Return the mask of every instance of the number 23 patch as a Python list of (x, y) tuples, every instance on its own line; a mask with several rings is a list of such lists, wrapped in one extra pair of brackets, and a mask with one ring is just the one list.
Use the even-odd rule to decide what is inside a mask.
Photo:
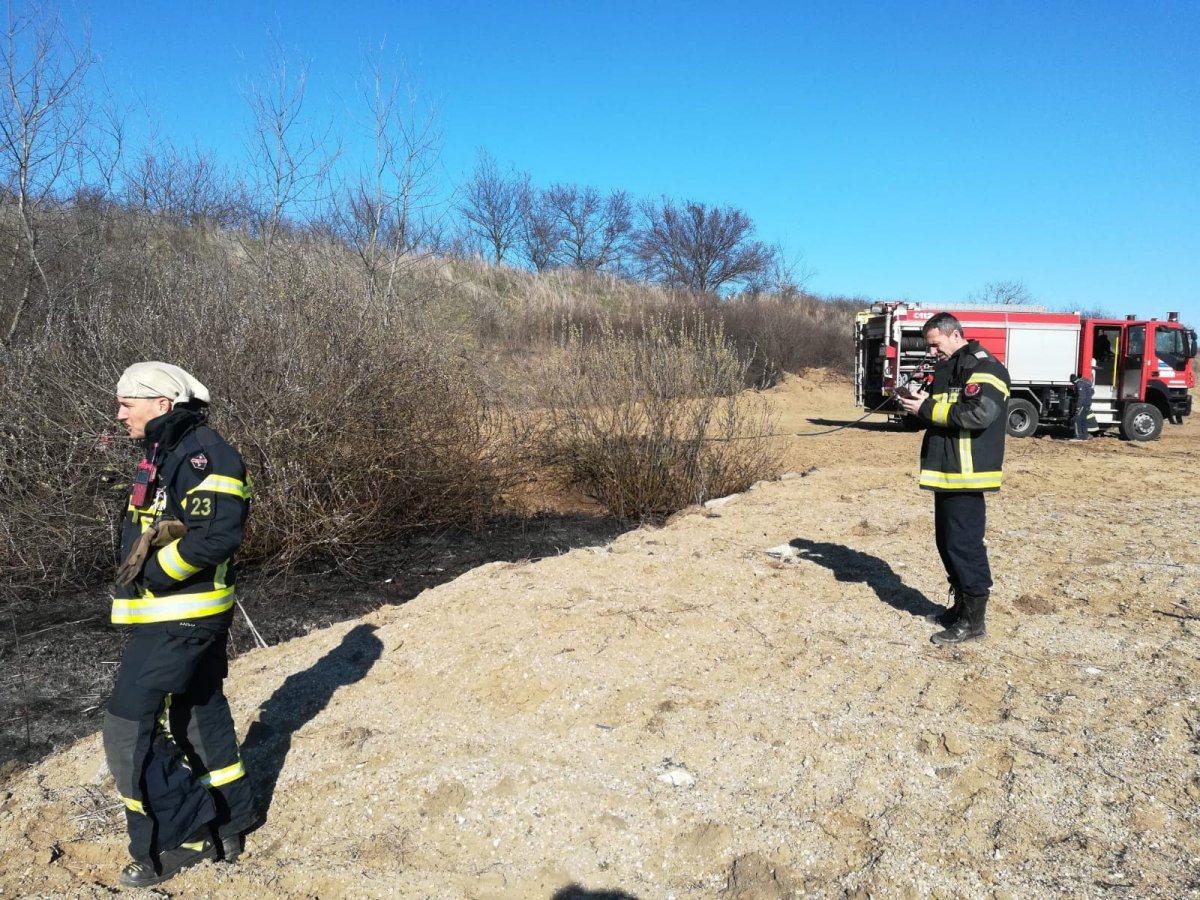
[(213, 510), (213, 498), (209, 496), (189, 496), (185, 498), (185, 511), (190, 518), (206, 518), (211, 517)]

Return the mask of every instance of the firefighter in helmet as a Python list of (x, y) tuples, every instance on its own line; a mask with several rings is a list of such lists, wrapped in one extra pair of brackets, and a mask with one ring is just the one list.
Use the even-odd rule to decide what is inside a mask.
[(926, 428), (921, 450), (920, 488), (934, 492), (936, 546), (947, 574), (953, 601), (951, 607), (933, 619), (945, 628), (930, 638), (936, 644), (955, 644), (985, 636), (985, 613), (992, 582), (985, 542), (986, 510), (984, 494), (1001, 489), (1010, 379), (1006, 368), (976, 341), (964, 338), (960, 321), (945, 311), (927, 320), (922, 333), (930, 350), (939, 360), (929, 390), (898, 398), (905, 411), (919, 418)]
[(145, 450), (138, 466), (121, 533), (121, 558), (112, 610), (112, 622), (131, 627), (102, 728), (107, 762), (124, 805), (132, 862), (121, 871), (120, 883), (138, 888), (167, 880), (183, 868), (210, 859), (234, 860), (242, 850), (242, 834), (258, 823), (253, 792), (242, 763), (231, 713), (221, 685), (227, 673), (227, 637), (234, 606), (234, 554), (241, 542), (251, 493), (241, 456), (206, 423), (209, 390), (182, 368), (159, 362), (145, 362), (128, 367), (117, 384), (118, 420)]

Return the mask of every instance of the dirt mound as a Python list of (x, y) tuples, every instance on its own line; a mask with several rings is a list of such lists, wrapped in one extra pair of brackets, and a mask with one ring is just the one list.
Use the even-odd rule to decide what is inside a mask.
[[(603, 545), (536, 562), (485, 565), (401, 605), (237, 660), (228, 684), (248, 763), (270, 815), (237, 867), (204, 865), (163, 886), (180, 896), (533, 898), (883, 896), (1196, 896), (1200, 853), (1200, 646), (1195, 595), (1200, 427), (1193, 422), (1146, 446), (1106, 438), (1081, 445), (1040, 438), (1011, 443), (1006, 489), (989, 503), (990, 546), (997, 582), (987, 641), (955, 650), (931, 646), (924, 615), (937, 610), (945, 591), (931, 537), (931, 502), (914, 483), (919, 437), (865, 423), (823, 437), (786, 439), (792, 476)], [(0, 895), (109, 896), (124, 854), (120, 821), (94, 736), (12, 778), (0, 794)], [(848, 387), (809, 375), (777, 387), (781, 432), (815, 432), (856, 419)]]

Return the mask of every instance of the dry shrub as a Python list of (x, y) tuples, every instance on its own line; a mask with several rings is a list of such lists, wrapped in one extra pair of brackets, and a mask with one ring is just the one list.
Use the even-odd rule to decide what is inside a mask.
[(639, 320), (636, 330), (618, 327), (608, 320), (594, 334), (574, 326), (566, 327), (561, 356), (546, 377), (546, 427), (541, 439), (546, 459), (570, 487), (598, 501), (613, 514), (627, 520), (658, 521), (686, 506), (746, 489), (753, 482), (776, 474), (778, 462), (770, 437), (774, 419), (762, 396), (742, 391), (747, 361), (733, 348), (721, 328), (698, 318), (689, 323), (673, 323), (659, 316)]
[(136, 451), (113, 421), (115, 380), (124, 366), (142, 359), (162, 359), (182, 365), (208, 385), (213, 394), (212, 423), (243, 452), (255, 484), (255, 504), (244, 552), (282, 567), (314, 553), (341, 554), (430, 523), (476, 524), (496, 510), (513, 473), (508, 446), (498, 441), (502, 423), (468, 362), (413, 309), (383, 305), (363, 288), (362, 275), (345, 256), (298, 242), (278, 249), (269, 279), (227, 235), (173, 242), (164, 227), (127, 220), (122, 235), (97, 247), (86, 259), (57, 258), (58, 265), (88, 270), (88, 279), (44, 306), (37, 326), (25, 330), (20, 346), (0, 358), (0, 479), (6, 494), (0, 517), (0, 583), (19, 589), (103, 583), (111, 575), (119, 520)]
[[(679, 329), (699, 319), (720, 329), (746, 360), (745, 386), (768, 387), (778, 382), (785, 372), (798, 372), (820, 366), (848, 374), (852, 367), (854, 313), (870, 304), (870, 300), (821, 297), (803, 292), (784, 296), (764, 293), (738, 295), (730, 298), (668, 290), (627, 281), (608, 274), (558, 269), (539, 276), (513, 270), (489, 268), (504, 272), (472, 284), (488, 284), (493, 289), (473, 292), (477, 345), (507, 356), (533, 353), (561, 340), (564, 320), (591, 335), (606, 323), (635, 334), (648, 315)], [(483, 272), (467, 273), (483, 279)]]
[(779, 297), (772, 295), (745, 295), (716, 303), (712, 308), (728, 336), (743, 355), (749, 358), (747, 370), (748, 382), (764, 388), (776, 384), (786, 372), (800, 372), (806, 368), (822, 367), (846, 374), (852, 372), (854, 313), (869, 305), (869, 301), (819, 297), (801, 294), (793, 297)]
[(449, 524), (475, 526), (497, 511), (502, 493), (515, 477), (509, 447), (501, 442), (503, 415), (488, 402), (469, 368), (425, 332), (397, 326), (385, 336), (370, 331), (332, 342), (312, 333), (307, 348), (296, 348), (292, 369), (282, 378), (242, 391), (231, 403), (229, 432), (237, 435), (255, 481), (256, 509), (246, 552), (282, 566), (319, 552), (337, 557), (348, 555), (363, 544), (379, 543), (421, 526)]
[[(76, 207), (46, 220), (43, 240), (46, 281), (38, 280), (17, 341), (0, 359), (0, 586), (97, 585), (110, 577), (118, 522), (136, 452), (113, 421), (113, 388), (122, 367), (141, 359), (160, 358), (191, 369), (214, 392), (213, 424), (243, 452), (255, 481), (256, 499), (245, 554), (282, 567), (317, 552), (343, 559), (357, 548), (427, 524), (476, 524), (499, 509), (507, 486), (526, 474), (525, 441), (496, 399), (549, 409), (555, 419), (552, 457), (569, 479), (626, 518), (653, 518), (703, 498), (739, 489), (771, 469), (764, 450), (744, 436), (769, 431), (751, 397), (732, 399), (744, 384), (769, 383), (780, 370), (849, 360), (849, 306), (803, 297), (788, 301), (681, 296), (604, 274), (558, 270), (542, 276), (468, 260), (413, 260), (386, 294), (370, 282), (352, 253), (330, 241), (294, 236), (278, 242), (266, 272), (263, 249), (244, 235), (203, 227), (187, 228), (107, 207)], [(545, 401), (534, 377), (545, 358), (557, 367), (555, 397)], [(21, 260), (0, 258), (0, 286), (19, 294)]]
[(115, 550), (113, 523), (122, 514), (126, 498), (132, 453), (123, 453), (105, 436), (105, 418), (116, 410), (110, 399), (99, 408), (94, 373), (85, 361), (48, 353), (46, 347), (13, 348), (0, 363), (0, 477), (4, 498), (0, 516), (0, 584), (6, 587), (36, 584), (49, 588), (94, 582), (98, 573), (112, 573)]

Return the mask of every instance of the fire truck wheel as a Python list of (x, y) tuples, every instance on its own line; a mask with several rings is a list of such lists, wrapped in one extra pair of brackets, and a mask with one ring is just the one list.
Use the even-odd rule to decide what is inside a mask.
[(1121, 424), (1121, 433), (1127, 440), (1136, 441), (1147, 441), (1159, 439), (1163, 425), (1163, 415), (1157, 407), (1147, 403), (1134, 403), (1127, 406), (1123, 412)]
[(1036, 407), (1030, 402), (1023, 399), (1017, 398), (1009, 401), (1008, 410), (1007, 435), (1014, 437), (1027, 437), (1033, 435), (1038, 426), (1039, 417)]

